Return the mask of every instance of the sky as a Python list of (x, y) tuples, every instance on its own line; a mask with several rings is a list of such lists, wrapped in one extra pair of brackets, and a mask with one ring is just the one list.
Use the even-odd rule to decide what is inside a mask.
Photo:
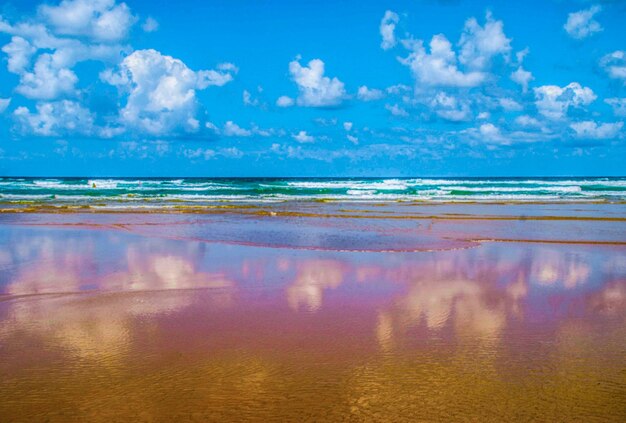
[(626, 174), (626, 30), (626, 1), (599, 2), (552, 0), (513, 2), (508, 1), (418, 0), (393, 1), (289, 0), (126, 0), (0, 1), (0, 176), (320, 176), (609, 176)]

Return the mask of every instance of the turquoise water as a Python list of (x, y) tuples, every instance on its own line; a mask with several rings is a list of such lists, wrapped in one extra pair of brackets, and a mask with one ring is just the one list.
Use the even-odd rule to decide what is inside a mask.
[(224, 202), (272, 202), (296, 200), (329, 200), (362, 202), (401, 201), (454, 202), (588, 202), (592, 201), (613, 202), (626, 201), (626, 177), (616, 178), (400, 178), (359, 179), (355, 178), (243, 179), (187, 178), (140, 179), (122, 178), (91, 179), (83, 178), (0, 178), (0, 204), (91, 205), (101, 207), (112, 207), (163, 206), (181, 204), (200, 205), (204, 203)]

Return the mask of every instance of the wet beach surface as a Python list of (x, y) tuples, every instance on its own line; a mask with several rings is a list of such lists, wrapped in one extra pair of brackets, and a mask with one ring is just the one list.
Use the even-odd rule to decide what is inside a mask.
[(510, 210), (501, 206), (401, 210), (413, 218), (396, 218), (400, 212), (383, 207), (348, 212), (334, 205), (313, 205), (316, 215), (273, 208), (266, 213), (172, 214), (1, 214), (0, 219), (0, 421), (564, 421), (623, 421), (626, 417), (626, 239), (623, 206), (563, 205)]

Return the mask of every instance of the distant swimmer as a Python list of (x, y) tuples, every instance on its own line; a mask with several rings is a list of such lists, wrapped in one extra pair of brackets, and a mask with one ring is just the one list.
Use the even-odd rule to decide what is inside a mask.
[(92, 184), (92, 188), (96, 188), (96, 186), (95, 182), (93, 183)]

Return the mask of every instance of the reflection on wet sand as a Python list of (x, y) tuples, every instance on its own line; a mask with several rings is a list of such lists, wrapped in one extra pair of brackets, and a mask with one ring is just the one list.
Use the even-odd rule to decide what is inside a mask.
[(287, 287), (287, 297), (290, 307), (296, 311), (303, 307), (307, 310), (312, 311), (317, 311), (322, 305), (324, 291), (338, 287), (343, 282), (344, 272), (344, 267), (341, 263), (330, 260), (310, 260), (298, 265), (297, 274), (295, 280)]
[(488, 243), (466, 250), (413, 253), (348, 253), (233, 246), (139, 236), (104, 230), (37, 230), (1, 225), (0, 311), (0, 420), (101, 421), (121, 420), (144, 421), (350, 420), (359, 421), (500, 421), (523, 420), (562, 421), (623, 420), (626, 408), (626, 383), (623, 372), (623, 346), (626, 341), (626, 266), (623, 247)]

